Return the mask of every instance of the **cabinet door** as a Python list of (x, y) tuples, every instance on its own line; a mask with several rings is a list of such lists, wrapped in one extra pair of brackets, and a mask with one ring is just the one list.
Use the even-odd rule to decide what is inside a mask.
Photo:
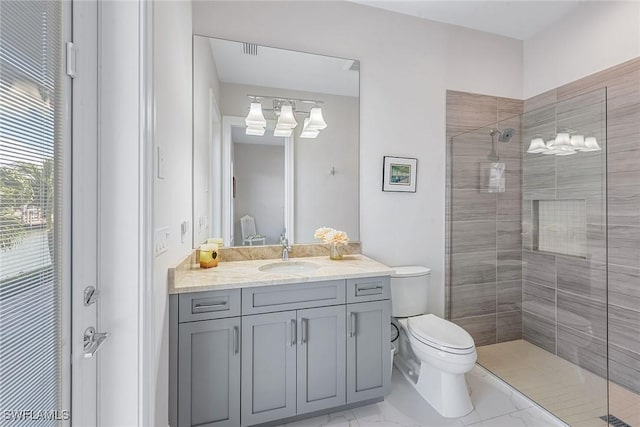
[(347, 304), (347, 404), (382, 397), (390, 392), (390, 315), (391, 309), (389, 300), (352, 304)]
[(346, 404), (345, 374), (346, 362), (346, 333), (345, 306), (326, 307), (297, 310), (298, 337), (297, 356), (297, 413), (301, 414)]
[(178, 375), (178, 427), (204, 426), (209, 427), (239, 426), (240, 421), (240, 317), (233, 318), (185, 323), (179, 325)]
[(246, 316), (242, 318), (243, 335), (242, 340), (242, 425), (252, 425), (288, 417), (296, 415), (296, 343), (297, 339), (296, 316), (296, 310), (283, 312)]

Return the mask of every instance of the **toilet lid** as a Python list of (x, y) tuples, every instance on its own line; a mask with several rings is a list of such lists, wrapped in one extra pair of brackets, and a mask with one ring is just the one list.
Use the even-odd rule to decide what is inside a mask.
[(431, 314), (412, 317), (408, 319), (408, 328), (410, 333), (417, 339), (426, 344), (440, 349), (446, 351), (458, 353), (463, 349), (465, 354), (475, 347), (473, 339), (468, 332), (459, 326), (451, 322)]

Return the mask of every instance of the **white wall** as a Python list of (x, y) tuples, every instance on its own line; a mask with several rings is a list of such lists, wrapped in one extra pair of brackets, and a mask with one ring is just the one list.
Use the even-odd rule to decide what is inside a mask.
[(581, 2), (577, 9), (549, 28), (524, 42), (524, 99), (528, 98), (634, 58), (640, 56), (640, 2), (609, 1), (591, 2)]
[[(220, 93), (220, 83), (218, 77), (217, 70), (210, 44), (208, 39), (195, 36), (193, 42), (193, 180), (196, 184), (193, 188), (193, 242), (196, 246), (217, 234), (213, 229), (214, 220), (213, 215), (218, 215), (211, 207), (221, 203), (219, 192), (220, 182), (213, 180), (212, 168), (215, 168), (213, 140), (217, 141), (219, 146), (221, 136), (220, 119), (211, 108), (212, 101), (219, 105)], [(219, 161), (219, 155), (215, 159)]]
[[(313, 237), (315, 229), (324, 226), (336, 228), (344, 231), (354, 240), (359, 240), (358, 184), (359, 180), (359, 99), (354, 97), (234, 84), (223, 83), (221, 86), (223, 115), (242, 116), (246, 115), (248, 104), (247, 93), (254, 93), (273, 96), (281, 96), (324, 101), (323, 116), (328, 125), (315, 139), (299, 139), (300, 124), (295, 132), (294, 163), (294, 213), (295, 243), (307, 243), (318, 242)], [(328, 173), (335, 166), (335, 176)], [(236, 239), (235, 245), (242, 244)]]
[[(444, 296), (445, 119), (446, 89), (459, 90), (516, 98), (522, 98), (522, 43), (516, 40), (424, 20), (345, 2), (210, 2), (198, 1), (193, 3), (193, 33), (361, 60), (360, 181), (360, 230), (364, 253), (390, 265), (421, 264), (433, 268), (430, 308), (434, 313), (443, 314)], [(383, 155), (418, 157), (417, 194), (385, 193), (381, 191)]]
[(246, 215), (254, 216), (257, 232), (266, 237), (266, 244), (278, 244), (280, 235), (284, 227), (284, 146), (257, 144), (234, 143), (234, 174), (236, 178), (237, 195), (234, 201), (234, 207), (235, 245), (243, 245), (240, 222), (240, 218)]
[(154, 3), (154, 59), (155, 125), (155, 145), (161, 147), (165, 156), (165, 179), (154, 179), (154, 228), (169, 227), (169, 250), (155, 258), (154, 269), (154, 282), (155, 330), (150, 332), (155, 334), (157, 384), (154, 397), (156, 417), (151, 426), (168, 426), (168, 333), (167, 268), (191, 251), (192, 244), (191, 227), (182, 242), (180, 228), (181, 221), (192, 222), (192, 55), (191, 3), (187, 1), (163, 1)]

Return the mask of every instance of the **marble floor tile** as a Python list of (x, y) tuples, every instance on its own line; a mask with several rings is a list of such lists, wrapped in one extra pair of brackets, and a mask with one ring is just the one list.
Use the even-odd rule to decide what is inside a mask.
[(471, 391), (471, 397), (475, 410), (463, 418), (443, 418), (428, 404), (421, 397), (397, 369), (393, 369), (392, 384), (392, 392), (383, 402), (286, 424), (287, 427), (453, 427), (473, 427), (478, 426), (501, 427), (515, 427), (524, 426), (529, 427), (566, 426), (517, 392), (480, 366), (476, 366), (467, 376), (467, 381)]

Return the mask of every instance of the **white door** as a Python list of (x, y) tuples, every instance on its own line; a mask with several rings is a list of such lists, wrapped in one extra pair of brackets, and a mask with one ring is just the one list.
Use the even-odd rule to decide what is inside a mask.
[[(100, 284), (97, 278), (98, 266), (97, 246), (99, 242), (97, 221), (98, 191), (97, 175), (98, 171), (97, 138), (98, 103), (97, 26), (98, 9), (97, 0), (83, 1), (73, 0), (73, 48), (77, 54), (69, 50), (69, 72), (74, 75), (72, 82), (72, 190), (71, 216), (72, 220), (72, 286), (71, 290), (72, 324), (72, 354), (71, 389), (73, 414), (72, 425), (89, 427), (97, 425), (97, 361), (100, 356), (100, 348), (109, 342), (101, 342), (99, 335), (94, 336), (94, 342), (89, 341), (89, 332), (104, 333), (98, 322), (98, 310), (100, 306)], [(91, 298), (91, 289), (96, 290)]]
[(45, 425), (96, 425), (96, 361), (83, 358), (83, 339), (84, 323), (95, 323), (95, 308), (84, 309), (81, 296), (84, 283), (95, 277), (95, 250), (83, 240), (89, 240), (96, 226), (83, 218), (92, 214), (90, 203), (81, 210), (78, 205), (91, 190), (92, 181), (83, 183), (83, 191), (78, 190), (76, 180), (87, 178), (77, 167), (85, 153), (76, 152), (76, 120), (89, 118), (74, 115), (72, 84), (67, 68), (67, 42), (71, 40), (75, 9), (71, 2), (0, 2), (0, 335), (0, 408), (4, 421)]

